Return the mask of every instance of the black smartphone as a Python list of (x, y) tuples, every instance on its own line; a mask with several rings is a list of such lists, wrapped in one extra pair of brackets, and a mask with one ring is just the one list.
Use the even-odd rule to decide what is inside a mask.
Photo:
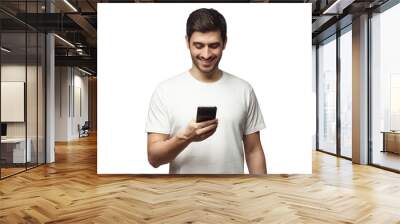
[(212, 120), (216, 118), (217, 107), (207, 107), (199, 106), (197, 109), (197, 115), (196, 122), (201, 122), (209, 120)]

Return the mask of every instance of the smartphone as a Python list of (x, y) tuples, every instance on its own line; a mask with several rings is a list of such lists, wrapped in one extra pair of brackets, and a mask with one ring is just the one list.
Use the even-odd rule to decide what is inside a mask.
[(216, 118), (217, 107), (207, 107), (199, 106), (197, 109), (197, 115), (196, 122), (201, 122), (209, 120), (212, 120)]

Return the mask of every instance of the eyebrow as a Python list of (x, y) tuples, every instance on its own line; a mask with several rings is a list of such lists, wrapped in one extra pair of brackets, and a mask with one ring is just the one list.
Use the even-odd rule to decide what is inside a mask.
[[(214, 43), (209, 43), (208, 45), (220, 45), (220, 42), (212, 42)], [(205, 45), (207, 44), (205, 44), (201, 42), (193, 42), (194, 45), (198, 44)]]

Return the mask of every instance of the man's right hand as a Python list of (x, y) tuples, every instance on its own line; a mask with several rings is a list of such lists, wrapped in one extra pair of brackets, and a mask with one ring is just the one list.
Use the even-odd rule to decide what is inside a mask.
[(218, 119), (215, 119), (196, 123), (194, 119), (192, 119), (188, 125), (188, 126), (178, 131), (176, 135), (177, 138), (187, 140), (191, 142), (197, 142), (202, 141), (206, 139), (211, 136), (215, 132), (218, 125)]
[(216, 130), (218, 123), (217, 119), (196, 123), (195, 120), (191, 120), (187, 127), (183, 128), (176, 133), (172, 138), (168, 134), (150, 133), (148, 135), (148, 159), (150, 164), (155, 168), (163, 164), (166, 164), (172, 161), (183, 150), (192, 142), (196, 142), (205, 140), (213, 134)]

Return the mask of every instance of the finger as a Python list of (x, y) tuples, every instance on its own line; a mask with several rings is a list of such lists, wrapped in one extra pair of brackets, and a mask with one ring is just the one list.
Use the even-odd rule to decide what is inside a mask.
[(212, 130), (207, 133), (203, 134), (204, 138), (203, 136), (203, 139), (206, 139), (215, 133), (216, 129)]
[(211, 135), (216, 132), (216, 128), (211, 130), (210, 131), (205, 133), (207, 135)]
[(202, 128), (206, 127), (210, 125), (218, 122), (217, 118), (214, 118), (216, 119), (200, 122), (198, 124), (198, 128)]
[(213, 124), (211, 125), (210, 125), (206, 127), (196, 130), (196, 134), (200, 135), (216, 129), (217, 128), (217, 124)]
[(203, 135), (207, 135), (211, 134), (216, 131), (216, 128), (212, 129), (201, 134)]

